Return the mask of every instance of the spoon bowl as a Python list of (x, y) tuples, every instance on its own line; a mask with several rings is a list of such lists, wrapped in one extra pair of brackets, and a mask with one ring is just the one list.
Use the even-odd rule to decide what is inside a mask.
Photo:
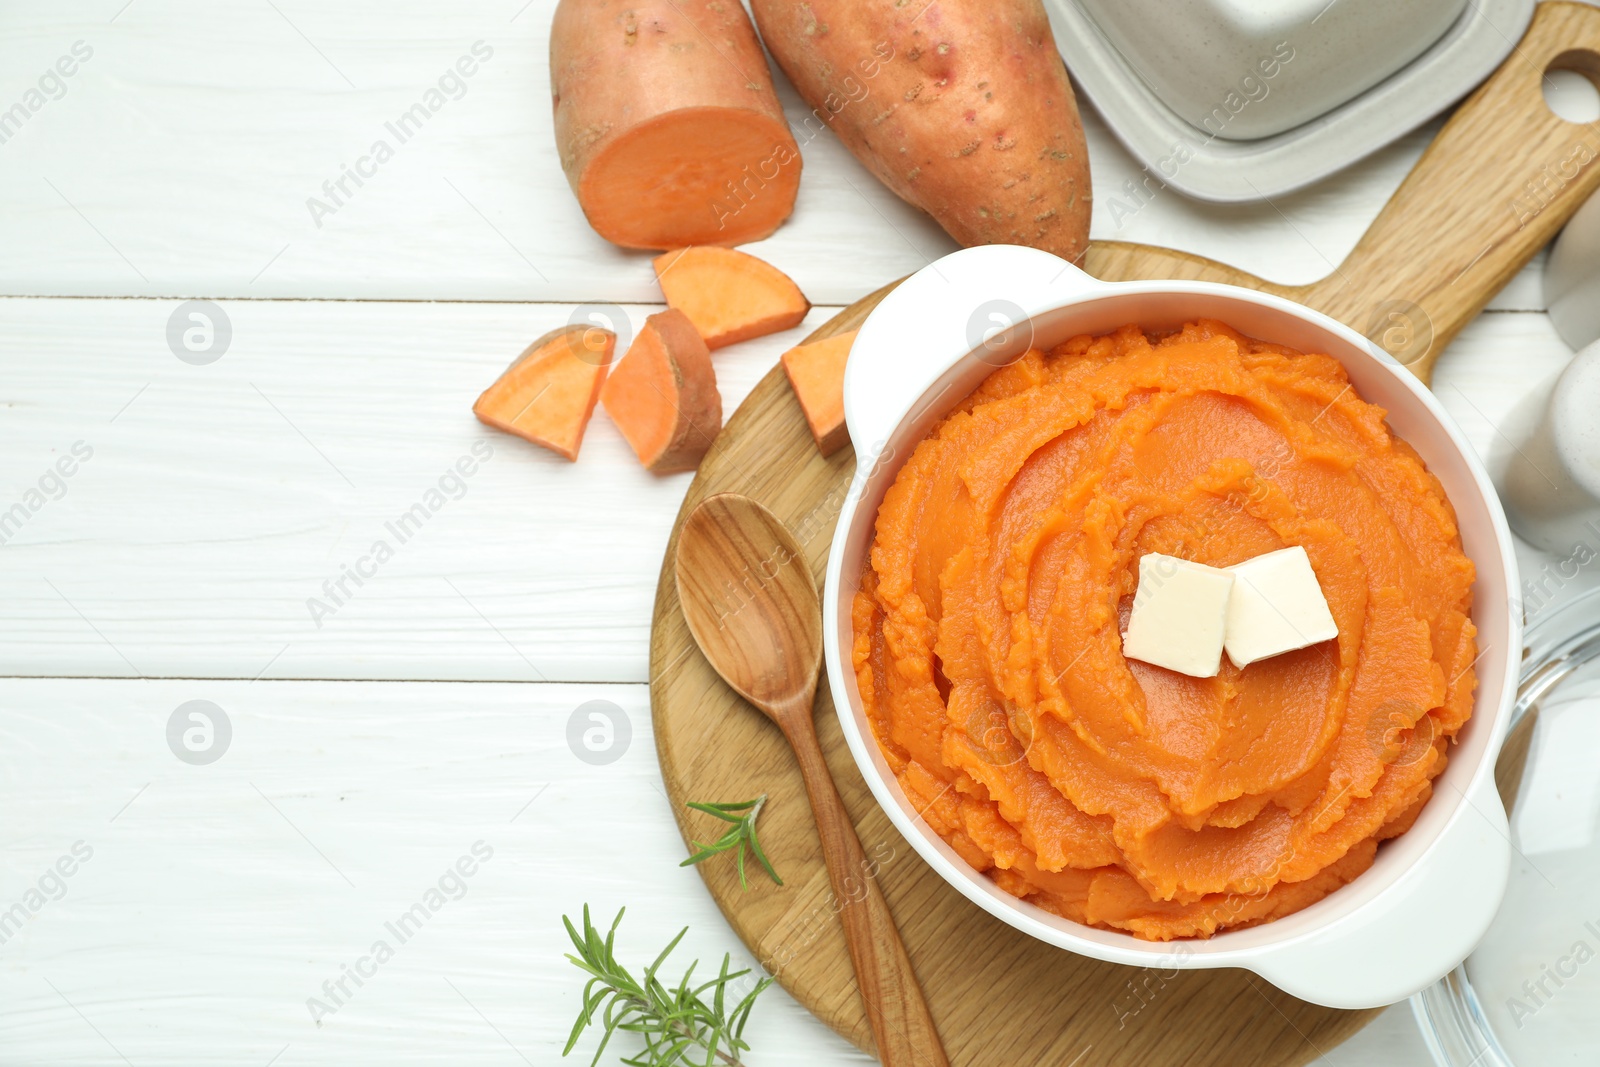
[(732, 688), (774, 720), (787, 713), (810, 715), (823, 655), (820, 596), (804, 553), (781, 521), (760, 503), (739, 494), (726, 493), (709, 496), (686, 519), (679, 539), (675, 568), (679, 599), (691, 634), (715, 669)]

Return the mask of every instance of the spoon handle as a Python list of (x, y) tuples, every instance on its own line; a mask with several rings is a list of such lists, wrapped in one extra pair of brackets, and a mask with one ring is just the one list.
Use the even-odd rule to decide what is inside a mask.
[(782, 725), (798, 760), (819, 830), (826, 863), (853, 965), (881, 1062), (887, 1067), (948, 1067), (948, 1060), (892, 915), (876, 879), (877, 867), (866, 858), (853, 824), (841, 800), (821, 750), (808, 704), (800, 713), (784, 716)]

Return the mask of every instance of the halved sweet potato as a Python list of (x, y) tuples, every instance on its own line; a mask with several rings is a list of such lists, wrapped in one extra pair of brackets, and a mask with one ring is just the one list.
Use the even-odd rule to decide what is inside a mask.
[(657, 473), (694, 469), (720, 430), (723, 416), (709, 350), (692, 323), (681, 311), (670, 309), (647, 317), (645, 325), (601, 390), (601, 403), (646, 468)]
[(583, 436), (611, 364), (616, 337), (610, 330), (578, 324), (553, 330), (534, 341), (474, 403), (473, 412), (480, 421), (550, 449), (569, 460), (577, 459)]
[(739, 244), (768, 236), (792, 213), (803, 161), (775, 92), (767, 60), (743, 5), (735, 0), (562, 0), (556, 6), (549, 37), (554, 129), (561, 165), (591, 226), (604, 238), (627, 248), (668, 249), (690, 244)]
[(848, 354), (858, 332), (852, 331), (792, 348), (780, 357), (787, 376), (821, 453), (827, 457), (849, 442), (843, 407), (843, 380)]
[(783, 272), (756, 257), (733, 249), (713, 246), (698, 246), (667, 252), (652, 261), (668, 305), (684, 312), (711, 349), (796, 326), (802, 320), (811, 306), (796, 284)]

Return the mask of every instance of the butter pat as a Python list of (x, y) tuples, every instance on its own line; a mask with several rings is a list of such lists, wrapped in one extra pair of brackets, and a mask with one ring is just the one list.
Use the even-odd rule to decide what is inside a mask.
[(1235, 578), (1228, 604), (1225, 646), (1229, 659), (1238, 667), (1338, 637), (1338, 630), (1304, 548), (1298, 546), (1268, 553), (1226, 569)]
[(1140, 573), (1127, 633), (1122, 637), (1125, 656), (1195, 677), (1214, 677), (1218, 672), (1226, 634), (1228, 608), (1236, 577), (1228, 571), (1158, 553), (1149, 553), (1140, 558)]

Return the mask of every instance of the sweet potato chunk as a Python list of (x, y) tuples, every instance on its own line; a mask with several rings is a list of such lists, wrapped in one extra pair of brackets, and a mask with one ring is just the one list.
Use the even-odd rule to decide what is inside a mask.
[(556, 329), (535, 340), (474, 403), (473, 413), (484, 423), (550, 449), (569, 460), (577, 459), (583, 436), (611, 364), (616, 337), (611, 331), (579, 324)]
[(781, 356), (784, 369), (821, 453), (827, 457), (849, 442), (843, 407), (843, 380), (848, 354), (858, 331), (845, 333), (790, 349)]
[(601, 391), (601, 402), (646, 469), (659, 473), (694, 469), (720, 430), (723, 416), (709, 350), (689, 319), (675, 308), (651, 316)]
[(697, 246), (666, 253), (652, 261), (668, 305), (685, 313), (711, 349), (793, 327), (801, 322), (811, 306), (794, 282), (777, 268), (747, 253), (722, 247)]

